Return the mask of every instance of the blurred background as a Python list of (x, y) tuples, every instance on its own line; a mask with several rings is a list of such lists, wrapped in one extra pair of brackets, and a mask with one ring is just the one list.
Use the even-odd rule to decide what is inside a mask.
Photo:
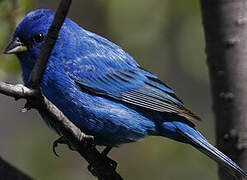
[[(193, 0), (181, 1), (177, 0), (73, 0), (69, 15), (69, 17), (85, 28), (101, 35), (116, 43), (131, 54), (144, 68), (149, 70), (157, 75), (175, 90), (186, 106), (202, 118), (202, 122), (196, 123), (199, 130), (214, 144), (214, 124), (211, 106), (211, 100), (207, 66), (205, 58), (203, 33), (199, 1)], [(57, 150), (60, 155), (60, 159), (52, 153), (52, 143), (58, 136), (46, 126), (37, 112), (33, 110), (26, 113), (20, 113), (25, 101), (15, 101), (11, 98), (0, 95), (0, 156), (35, 179), (55, 180), (56, 179), (91, 180), (95, 179), (87, 170), (87, 163), (81, 157), (64, 146), (59, 146)], [(184, 179), (217, 180), (217, 168), (216, 163), (190, 146), (159, 137), (151, 137), (139, 142), (123, 145), (119, 148), (113, 149), (109, 156), (118, 162), (118, 172), (126, 179), (152, 179), (179, 180)], [(21, 83), (21, 71), (16, 57), (2, 54), (18, 22), (30, 11), (37, 8), (49, 8), (55, 10), (60, 1), (42, 0), (0, 0), (0, 80), (15, 83)]]

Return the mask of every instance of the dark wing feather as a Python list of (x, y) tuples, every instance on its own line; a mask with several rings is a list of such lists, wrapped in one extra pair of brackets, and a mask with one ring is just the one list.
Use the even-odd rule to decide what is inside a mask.
[(159, 80), (158, 80), (156, 76), (145, 70), (140, 68), (130, 69), (126, 70), (122, 69), (117, 70), (110, 68), (102, 70), (95, 68), (90, 68), (90, 71), (78, 71), (68, 72), (70, 77), (73, 79), (80, 88), (94, 94), (108, 97), (127, 103), (138, 106), (155, 111), (173, 113), (177, 114), (191, 120), (199, 120), (199, 117), (198, 117), (184, 107), (182, 101), (178, 99), (173, 90)]

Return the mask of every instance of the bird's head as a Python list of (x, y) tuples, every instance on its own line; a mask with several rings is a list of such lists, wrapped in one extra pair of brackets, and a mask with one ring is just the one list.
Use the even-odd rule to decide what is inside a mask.
[[(10, 43), (7, 47), (4, 52), (6, 54), (16, 54), (20, 62), (22, 69), (24, 82), (26, 83), (37, 59), (40, 53), (40, 51), (46, 37), (55, 15), (55, 12), (47, 9), (37, 9), (27, 14), (24, 18), (18, 25), (13, 35), (12, 41)], [(60, 31), (58, 40), (52, 52), (51, 57), (57, 57), (55, 59), (63, 59), (63, 57), (72, 58), (85, 49), (90, 50), (89, 46), (83, 37), (87, 37), (90, 33), (79, 26), (67, 17)], [(78, 53), (78, 46), (80, 50), (82, 50)]]
[(7, 47), (4, 52), (6, 54), (16, 54), (21, 64), (24, 78), (29, 75), (34, 65), (39, 54), (45, 38), (48, 32), (48, 30), (51, 24), (54, 17), (55, 13), (50, 10), (44, 9), (39, 9), (31, 12), (27, 14), (24, 18), (18, 25), (13, 35), (12, 41), (11, 41)]
[(55, 14), (53, 11), (46, 9), (39, 9), (31, 12), (27, 14), (17, 27), (13, 35), (13, 39), (7, 47), (4, 53), (9, 54), (15, 54), (18, 56), (22, 56), (27, 54), (30, 53), (37, 56), (43, 43), (53, 19)]

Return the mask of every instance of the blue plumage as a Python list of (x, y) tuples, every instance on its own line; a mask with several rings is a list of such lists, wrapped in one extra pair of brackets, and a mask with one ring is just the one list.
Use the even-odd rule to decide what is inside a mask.
[[(194, 124), (188, 120), (198, 120), (199, 118), (185, 108), (182, 101), (178, 99), (173, 90), (161, 81), (154, 75), (140, 67), (132, 57), (118, 46), (104, 38), (83, 29), (71, 20), (67, 18), (60, 32), (58, 40), (53, 50), (45, 73), (42, 81), (41, 88), (45, 96), (54, 104), (78, 127), (84, 132), (94, 136), (97, 145), (104, 145), (113, 147), (123, 143), (133, 142), (143, 138), (149, 135), (162, 136), (193, 145), (201, 151), (232, 171), (237, 175), (242, 176), (246, 176), (245, 172), (232, 161), (215, 148), (194, 128)], [(11, 45), (7, 48), (6, 53), (15, 53), (19, 58), (23, 72), (23, 79), (26, 84), (29, 76), (38, 56), (45, 36), (54, 17), (54, 12), (49, 10), (41, 9), (29, 13), (21, 22), (16, 29)], [(50, 120), (46, 120), (48, 124)]]

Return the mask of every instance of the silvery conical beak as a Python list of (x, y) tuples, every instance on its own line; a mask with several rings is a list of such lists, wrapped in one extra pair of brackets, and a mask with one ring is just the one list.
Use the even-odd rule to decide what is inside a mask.
[(13, 39), (7, 47), (4, 52), (4, 54), (16, 54), (27, 51), (28, 50), (27, 46), (24, 45), (24, 43), (22, 43), (18, 37), (17, 37)]

